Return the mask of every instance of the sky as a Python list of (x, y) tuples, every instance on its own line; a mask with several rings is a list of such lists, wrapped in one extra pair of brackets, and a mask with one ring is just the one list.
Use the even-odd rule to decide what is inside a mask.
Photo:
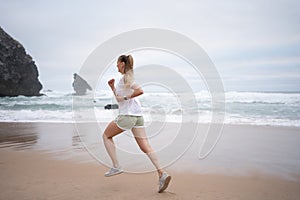
[[(32, 56), (39, 70), (39, 77), (44, 89), (61, 90), (72, 90), (73, 74), (79, 71), (84, 62), (94, 49), (104, 42), (121, 33), (141, 28), (157, 28), (171, 30), (184, 35), (193, 40), (203, 48), (213, 62), (221, 78), (226, 91), (282, 91), (287, 92), (300, 91), (300, 1), (294, 0), (255, 0), (249, 1), (239, 0), (215, 1), (191, 0), (181, 1), (168, 0), (162, 1), (142, 1), (138, 0), (126, 1), (69, 1), (7, 0), (0, 0), (0, 25), (3, 29), (24, 46), (28, 54)], [(139, 59), (149, 63), (153, 62), (153, 57), (144, 52), (139, 54), (145, 57), (137, 57), (137, 65)], [(160, 64), (163, 60), (162, 53), (155, 64)], [(110, 69), (109, 76), (115, 76), (117, 72)], [(174, 65), (171, 58), (168, 64)]]

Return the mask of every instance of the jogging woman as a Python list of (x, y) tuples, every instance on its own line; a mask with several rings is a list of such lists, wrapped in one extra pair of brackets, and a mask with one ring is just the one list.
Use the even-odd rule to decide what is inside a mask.
[(123, 76), (115, 88), (115, 80), (113, 79), (109, 80), (108, 83), (119, 105), (119, 114), (117, 118), (113, 121), (109, 123), (104, 132), (103, 137), (104, 144), (108, 154), (112, 161), (113, 166), (109, 171), (105, 173), (105, 176), (108, 177), (122, 173), (123, 171), (119, 164), (116, 153), (113, 137), (121, 133), (126, 130), (131, 130), (139, 147), (149, 158), (157, 170), (159, 179), (159, 186), (158, 193), (163, 192), (167, 188), (172, 176), (169, 175), (160, 168), (157, 156), (148, 141), (144, 125), (144, 120), (142, 115), (141, 106), (137, 98), (135, 98), (143, 94), (142, 88), (134, 82), (133, 65), (133, 59), (131, 55), (121, 55), (118, 59), (117, 64), (118, 72), (120, 72)]

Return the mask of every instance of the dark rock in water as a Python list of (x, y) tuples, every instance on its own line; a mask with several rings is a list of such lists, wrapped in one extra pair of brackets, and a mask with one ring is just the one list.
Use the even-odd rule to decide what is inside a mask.
[(103, 107), (106, 109), (118, 109), (118, 107), (119, 109), (118, 104), (108, 104)]
[(50, 89), (47, 89), (43, 90), (43, 92), (52, 92), (54, 91)]
[(23, 46), (19, 42), (15, 40), (9, 35), (0, 27), (0, 96), (16, 96), (20, 95), (29, 96), (41, 96), (40, 91), (42, 88), (42, 86), (38, 79), (39, 74), (36, 66), (31, 56), (27, 54)]
[(88, 90), (92, 90), (91, 86), (81, 77), (78, 74), (74, 73), (74, 81), (72, 85), (74, 90), (76, 91), (75, 95), (85, 95), (87, 91)]

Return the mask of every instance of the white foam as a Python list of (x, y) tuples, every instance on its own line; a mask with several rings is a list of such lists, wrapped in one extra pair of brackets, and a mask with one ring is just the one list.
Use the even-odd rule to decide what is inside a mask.
[[(226, 92), (226, 107), (225, 124), (247, 124), (264, 125), (295, 126), (300, 127), (300, 93), (272, 93), (250, 92)], [(5, 122), (75, 122), (73, 108), (73, 97), (70, 92), (65, 92), (53, 91), (51, 92), (46, 92), (47, 96), (35, 97), (26, 97), (22, 96), (16, 97), (8, 97), (0, 98), (0, 121)], [(176, 94), (169, 93), (146, 93), (140, 97), (146, 122), (161, 121), (180, 123), (185, 120), (184, 117), (188, 114), (194, 119), (201, 123), (210, 123), (212, 115), (211, 106), (211, 97), (208, 91), (195, 92), (197, 103), (196, 107), (183, 108)], [(76, 106), (80, 111), (77, 117), (79, 121), (91, 121), (108, 122), (114, 119), (118, 115), (118, 110), (104, 110), (105, 105), (111, 103), (116, 103), (110, 91), (100, 91), (95, 94), (81, 97)]]

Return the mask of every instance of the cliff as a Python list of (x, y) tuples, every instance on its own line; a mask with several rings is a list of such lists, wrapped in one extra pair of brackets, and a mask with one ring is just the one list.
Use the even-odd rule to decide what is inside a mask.
[(40, 96), (40, 90), (42, 89), (42, 85), (38, 79), (38, 72), (37, 67), (33, 61), (31, 56), (27, 54), (23, 46), (19, 42), (15, 40), (9, 35), (0, 27), (0, 97), (7, 96), (16, 96), (20, 95), (29, 96)]

